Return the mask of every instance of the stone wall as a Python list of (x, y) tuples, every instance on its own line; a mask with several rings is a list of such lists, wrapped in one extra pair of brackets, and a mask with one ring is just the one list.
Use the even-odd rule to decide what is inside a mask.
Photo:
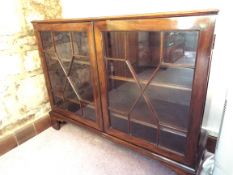
[(45, 87), (45, 82), (41, 67), (40, 59), (38, 54), (36, 42), (31, 21), (34, 20), (54, 18), (61, 18), (62, 12), (60, 2), (59, 0), (8, 0), (3, 2), (0, 7), (0, 16), (1, 20), (0, 27), (0, 137), (26, 123), (47, 115), (50, 108), (47, 91)]

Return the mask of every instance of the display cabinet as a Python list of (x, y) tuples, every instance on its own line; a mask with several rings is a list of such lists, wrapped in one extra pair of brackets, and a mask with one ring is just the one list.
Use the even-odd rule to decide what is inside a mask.
[(113, 140), (124, 144), (134, 149), (160, 160), (180, 174), (194, 174), (200, 164), (205, 144), (205, 131), (201, 132), (201, 125), (205, 102), (213, 41), (216, 10), (206, 10), (204, 11), (179, 12), (104, 18), (97, 18), (62, 20), (34, 21), (33, 23), (38, 43), (52, 108), (51, 115), (54, 127), (58, 129), (61, 121), (68, 121), (83, 125)]

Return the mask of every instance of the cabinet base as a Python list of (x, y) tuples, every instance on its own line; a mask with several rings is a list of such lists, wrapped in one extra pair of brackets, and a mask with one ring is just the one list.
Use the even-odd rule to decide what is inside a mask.
[(53, 119), (51, 122), (53, 128), (57, 130), (60, 130), (61, 126), (60, 122), (56, 120)]

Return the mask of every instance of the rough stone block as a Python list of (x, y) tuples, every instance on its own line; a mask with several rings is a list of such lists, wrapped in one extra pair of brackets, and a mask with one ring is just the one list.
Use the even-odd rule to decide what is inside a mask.
[(49, 102), (47, 102), (45, 103), (39, 106), (41, 107), (38, 109), (37, 110), (35, 113), (34, 117), (36, 118), (40, 118), (46, 115), (48, 115), (49, 111), (51, 110), (51, 106)]
[[(5, 114), (5, 116), (4, 120), (10, 120), (8, 121), (13, 120), (11, 119), (16, 118), (22, 115), (21, 110), (21, 106), (17, 98), (12, 94), (12, 95), (7, 96), (2, 99), (2, 108), (4, 109), (2, 109)], [(3, 121), (5, 122), (7, 121)]]
[(21, 47), (22, 48), (25, 46), (32, 46), (36, 44), (35, 37), (36, 36), (22, 36), (24, 37), (16, 38), (15, 40), (15, 44)]
[(8, 118), (8, 116), (7, 118), (8, 114), (3, 105), (4, 104), (0, 102), (0, 129), (6, 119)]
[(27, 29), (28, 30), (32, 30), (33, 28), (32, 23), (31, 25), (31, 21), (36, 20), (40, 20), (44, 19), (44, 14), (40, 12), (35, 12), (34, 10), (34, 12), (29, 14), (26, 18), (25, 21), (26, 21)]
[(11, 44), (9, 40), (10, 40), (10, 37), (6, 36), (0, 36), (0, 42), (1, 40), (0, 45), (0, 51), (2, 51), (7, 50), (11, 48)]
[(20, 5), (18, 0), (6, 0), (8, 1), (4, 1), (4, 2), (0, 7), (0, 16), (1, 26), (5, 26), (4, 27), (0, 27), (0, 35), (4, 34), (5, 35), (12, 35), (12, 34), (20, 32), (21, 28), (20, 22), (21, 24), (20, 15), (20, 10), (19, 12)]
[(21, 104), (25, 106), (27, 109), (28, 110), (32, 109), (39, 108), (41, 103), (48, 101), (47, 90), (46, 92), (44, 77), (43, 75), (36, 75), (38, 76), (28, 78), (24, 80), (21, 82), (17, 92), (17, 96)]
[(33, 50), (35, 51), (31, 51), (27, 52), (27, 53), (24, 60), (24, 67), (26, 71), (32, 71), (40, 68), (41, 66), (40, 58), (37, 50)]
[(1, 25), (5, 27), (0, 27), (0, 102), (0, 126), (11, 126), (11, 124), (15, 126), (15, 123), (24, 122), (31, 118), (28, 116), (39, 118), (48, 114), (48, 112), (51, 108), (48, 102), (48, 97), (43, 74), (41, 74), (41, 64), (37, 50), (36, 42), (31, 22), (32, 20), (36, 20), (54, 18), (58, 18), (62, 15), (60, 0), (30, 0), (32, 1), (24, 0), (7, 0), (0, 8)]
[(22, 72), (23, 71), (22, 66), (22, 60), (20, 56), (20, 54), (10, 55), (9, 55), (3, 54), (5, 55), (0, 55), (0, 72), (1, 76), (5, 76), (18, 74)]

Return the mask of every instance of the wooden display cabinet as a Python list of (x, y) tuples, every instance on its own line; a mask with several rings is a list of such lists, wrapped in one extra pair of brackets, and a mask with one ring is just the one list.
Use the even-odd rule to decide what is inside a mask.
[(163, 162), (180, 174), (194, 174), (197, 170), (205, 147), (206, 133), (201, 131), (201, 125), (205, 102), (213, 41), (215, 18), (217, 10), (164, 13), (117, 17), (62, 20), (55, 20), (33, 21), (47, 86), (52, 107), (51, 116), (54, 128), (59, 129), (61, 121), (67, 121), (86, 126), (96, 132), (159, 160)]

